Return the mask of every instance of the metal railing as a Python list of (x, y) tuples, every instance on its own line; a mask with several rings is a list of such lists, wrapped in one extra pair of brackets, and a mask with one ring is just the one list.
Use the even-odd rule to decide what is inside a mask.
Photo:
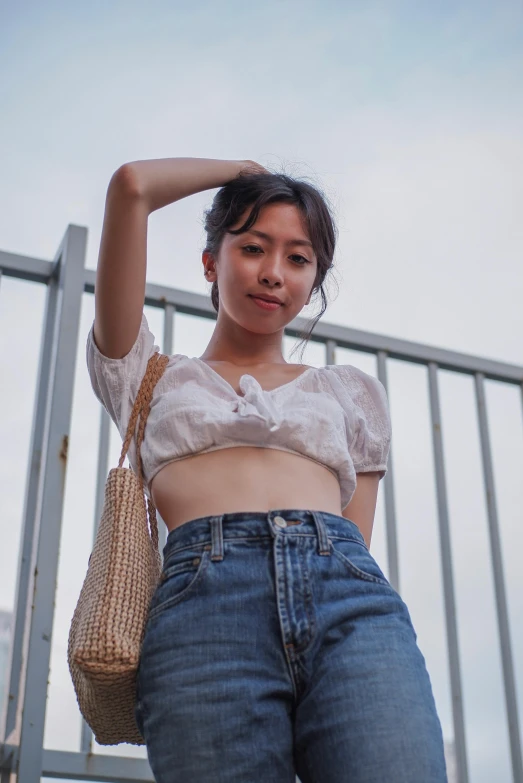
[[(36, 783), (43, 777), (126, 783), (154, 780), (146, 760), (92, 753), (92, 734), (84, 723), (78, 753), (43, 749), (46, 704), (57, 576), (80, 313), (82, 295), (94, 292), (94, 272), (84, 269), (87, 229), (70, 225), (53, 262), (0, 251), (0, 274), (39, 283), (48, 287), (26, 487), (7, 692), (9, 696), (3, 714), (0, 753), (0, 782), (7, 783), (12, 773), (20, 783)], [(313, 340), (325, 347), (325, 364), (334, 364), (337, 347), (376, 355), (378, 377), (387, 390), (388, 361), (393, 358), (427, 367), (432, 435), (449, 674), (458, 781), (469, 783), (455, 591), (443, 445), (443, 427), (440, 407), (439, 374), (442, 369), (474, 378), (495, 597), (513, 783), (523, 783), (523, 772), (515, 679), (485, 393), (486, 379), (519, 386), (523, 394), (523, 367), (321, 322), (316, 325)], [(216, 315), (207, 296), (148, 283), (145, 304), (161, 309), (164, 315), (163, 352), (172, 353), (174, 317), (178, 313), (214, 320)], [(399, 591), (400, 583), (392, 453), (387, 474), (383, 482), (389, 582)], [(101, 416), (97, 475), (96, 519), (101, 509), (108, 462), (109, 418), (102, 409)], [(297, 338), (307, 322), (298, 317), (286, 328), (286, 335)]]

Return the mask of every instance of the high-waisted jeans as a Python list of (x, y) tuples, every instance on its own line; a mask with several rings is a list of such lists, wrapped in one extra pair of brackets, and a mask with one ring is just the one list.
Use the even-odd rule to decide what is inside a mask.
[(446, 783), (442, 733), (428, 675), (406, 605), (387, 580), (370, 553), (357, 526), (341, 516), (317, 511), (287, 509), (266, 512), (239, 512), (194, 519), (171, 531), (165, 547), (163, 575), (152, 601), (142, 649), (137, 685), (136, 719), (147, 744), (148, 758), (157, 783), (294, 783), (297, 774), (302, 783)]

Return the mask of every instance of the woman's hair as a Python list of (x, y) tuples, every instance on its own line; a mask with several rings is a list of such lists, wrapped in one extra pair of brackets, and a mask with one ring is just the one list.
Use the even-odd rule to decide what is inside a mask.
[[(223, 239), (226, 233), (239, 234), (248, 231), (256, 221), (262, 208), (268, 204), (283, 203), (295, 205), (302, 213), (317, 260), (317, 272), (313, 287), (313, 294), (320, 293), (321, 301), (321, 309), (312, 321), (312, 325), (307, 333), (302, 333), (302, 341), (293, 349), (292, 354), (301, 345), (301, 357), (315, 326), (327, 309), (327, 299), (323, 284), (328, 272), (333, 268), (333, 261), (337, 232), (334, 220), (324, 195), (316, 187), (301, 179), (296, 179), (281, 173), (267, 173), (243, 173), (220, 189), (213, 200), (211, 208), (206, 211), (204, 226), (207, 236), (205, 250), (216, 258)], [(219, 294), (217, 282), (212, 283), (211, 298), (214, 309), (219, 312)], [(234, 230), (230, 227), (235, 225), (250, 206), (251, 210), (242, 226)]]

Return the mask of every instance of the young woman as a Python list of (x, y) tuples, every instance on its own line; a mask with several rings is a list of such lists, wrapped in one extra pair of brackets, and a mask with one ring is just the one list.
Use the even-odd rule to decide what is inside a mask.
[(115, 173), (109, 184), (96, 284), (96, 314), (86, 350), (94, 391), (123, 434), (148, 360), (156, 348), (143, 311), (146, 274), (147, 220), (151, 212), (197, 192), (220, 187), (206, 218), (207, 243), (201, 260), (218, 318), (211, 340), (200, 358), (174, 354), (155, 390), (141, 451), (147, 488), (168, 528), (162, 577), (151, 604), (138, 677), (136, 716), (157, 783), (294, 783), (296, 775), (305, 783), (443, 783), (446, 779), (442, 736), (429, 679), (407, 608), (369, 553), (379, 480), (386, 472), (391, 432), (386, 393), (379, 380), (348, 364), (316, 368), (284, 361), (282, 341), (285, 328), (318, 293), (325, 311), (324, 281), (332, 266), (336, 231), (323, 196), (307, 182), (269, 172), (253, 162), (179, 158), (128, 163)]

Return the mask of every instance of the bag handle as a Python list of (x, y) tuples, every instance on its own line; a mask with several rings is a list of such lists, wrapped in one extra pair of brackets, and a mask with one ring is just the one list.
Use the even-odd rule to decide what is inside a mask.
[[(141, 454), (141, 446), (143, 441), (145, 427), (149, 413), (154, 389), (164, 372), (170, 357), (155, 351), (149, 360), (136, 397), (130, 417), (119, 460), (118, 467), (122, 468), (130, 443), (135, 432), (136, 424), (138, 419), (138, 431), (136, 437), (136, 451), (137, 475), (143, 491), (143, 466)], [(156, 548), (158, 548), (158, 529), (155, 505), (151, 499), (147, 498), (147, 502), (151, 535), (151, 539)]]

